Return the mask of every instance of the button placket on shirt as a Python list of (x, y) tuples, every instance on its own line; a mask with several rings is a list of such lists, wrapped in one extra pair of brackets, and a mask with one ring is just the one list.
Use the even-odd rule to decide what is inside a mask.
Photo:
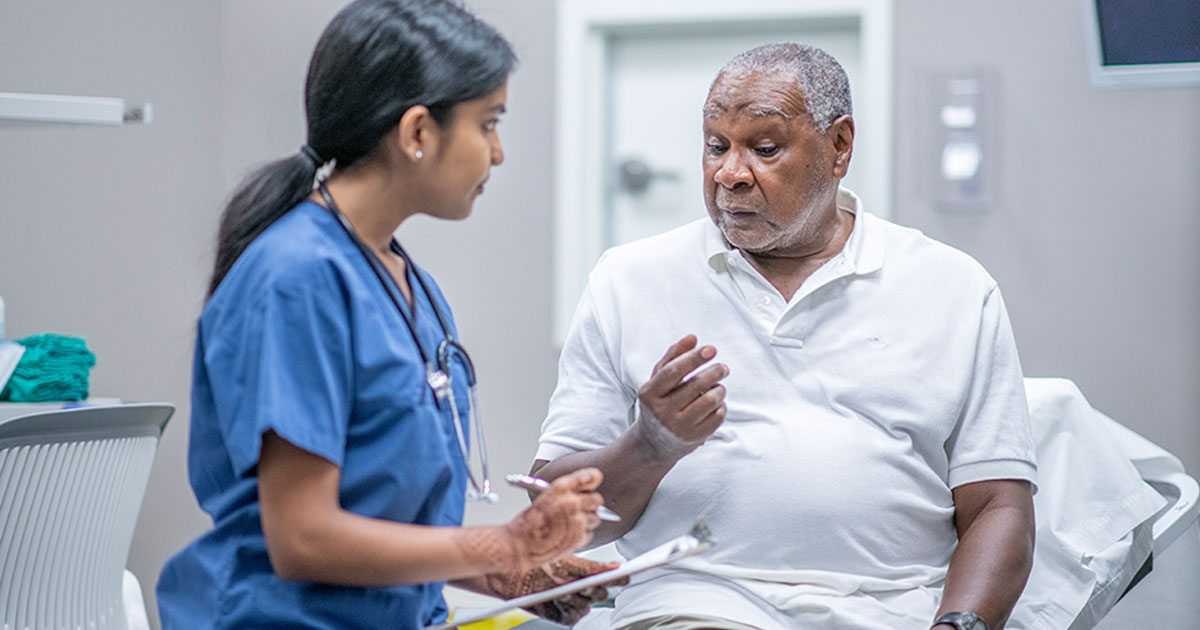
[[(725, 256), (726, 267), (730, 273), (734, 286), (738, 288), (747, 307), (769, 336), (786, 312), (787, 306), (772, 286), (767, 282), (736, 252), (728, 252)], [(748, 280), (747, 286), (742, 285)]]
[[(733, 273), (740, 273), (744, 280), (750, 280), (750, 287), (739, 287), (746, 304), (764, 327), (772, 345), (796, 348), (803, 348), (810, 326), (813, 295), (823, 287), (853, 273), (855, 268), (844, 256), (840, 254), (816, 271), (800, 289), (790, 302), (785, 302), (775, 289), (737, 253), (729, 252), (725, 255), (726, 268)], [(735, 278), (734, 285), (741, 284)]]
[(840, 254), (817, 270), (800, 289), (779, 319), (770, 338), (771, 344), (802, 349), (810, 329), (814, 295), (823, 288), (832, 283), (853, 273), (854, 267)]
[(807, 296), (790, 304), (783, 315), (775, 326), (769, 340), (773, 345), (796, 348), (803, 348), (809, 328), (811, 311), (811, 300)]

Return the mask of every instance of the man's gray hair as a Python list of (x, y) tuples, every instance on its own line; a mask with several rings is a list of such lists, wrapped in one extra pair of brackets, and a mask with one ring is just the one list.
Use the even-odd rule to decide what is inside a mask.
[(802, 92), (805, 106), (812, 117), (817, 131), (823, 134), (838, 117), (852, 114), (852, 104), (848, 78), (842, 66), (833, 56), (821, 49), (810, 45), (788, 42), (782, 42), (760, 46), (741, 53), (725, 64), (717, 75), (717, 79), (727, 74), (764, 73), (789, 72), (793, 73)]

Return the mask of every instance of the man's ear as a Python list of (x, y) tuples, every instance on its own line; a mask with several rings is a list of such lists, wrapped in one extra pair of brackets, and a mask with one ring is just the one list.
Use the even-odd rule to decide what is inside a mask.
[(439, 134), (440, 128), (427, 108), (422, 104), (408, 108), (402, 116), (395, 130), (395, 140), (397, 144), (402, 158), (416, 162), (436, 151), (440, 137)]
[(838, 178), (844, 178), (847, 174), (852, 155), (855, 128), (853, 118), (847, 114), (836, 119), (829, 128), (826, 133), (831, 137), (835, 154), (833, 169), (833, 175)]

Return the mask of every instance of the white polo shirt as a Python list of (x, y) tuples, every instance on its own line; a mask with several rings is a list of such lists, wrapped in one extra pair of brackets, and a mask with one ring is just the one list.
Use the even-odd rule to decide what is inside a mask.
[(838, 207), (857, 216), (844, 250), (813, 273), (787, 302), (706, 219), (606, 252), (592, 273), (561, 355), (558, 386), (552, 398), (536, 457), (547, 460), (607, 445), (628, 428), (637, 411), (636, 394), (667, 347), (690, 332), (718, 349), (717, 360), (728, 365), (726, 421), (706, 443), (683, 459), (663, 479), (639, 522), (616, 545), (628, 558), (687, 531), (701, 511), (719, 542), (711, 551), (665, 569), (639, 574), (617, 599), (616, 626), (665, 613), (711, 614), (764, 628), (925, 628), (931, 622), (956, 538), (951, 487), (998, 477), (1034, 480), (1033, 448), (1020, 366), (1004, 304), (995, 281), (968, 255), (860, 210), (859, 198), (843, 187), (838, 194)]

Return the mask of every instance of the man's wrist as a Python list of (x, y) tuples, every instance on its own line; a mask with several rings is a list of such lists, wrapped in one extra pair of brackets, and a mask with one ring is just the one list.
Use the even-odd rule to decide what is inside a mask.
[(665, 426), (640, 404), (638, 416), (631, 428), (633, 446), (640, 456), (655, 464), (672, 466), (680, 459), (695, 449), (699, 445), (685, 441)]

